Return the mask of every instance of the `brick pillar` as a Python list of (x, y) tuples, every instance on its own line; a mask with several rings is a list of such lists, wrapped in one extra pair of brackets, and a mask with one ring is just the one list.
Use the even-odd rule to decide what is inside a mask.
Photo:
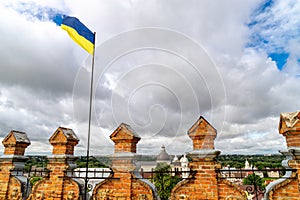
[(142, 181), (137, 178), (142, 178), (138, 174), (138, 170), (136, 165), (136, 161), (138, 157), (136, 153), (136, 148), (137, 144), (141, 138), (133, 131), (129, 125), (122, 123), (110, 136), (111, 139), (115, 144), (114, 154), (111, 156), (112, 162), (111, 168), (113, 171), (112, 179), (108, 179), (98, 184), (95, 188), (93, 192), (93, 199), (97, 200), (104, 199), (120, 199), (124, 200), (141, 199), (157, 199), (156, 193), (152, 190), (153, 186), (150, 182)]
[(113, 142), (114, 142), (115, 146), (114, 150), (115, 154), (112, 155), (112, 168), (115, 174), (114, 175), (115, 178), (121, 178), (118, 186), (117, 187), (122, 190), (119, 192), (119, 196), (127, 199), (131, 199), (131, 194), (132, 176), (131, 172), (133, 172), (136, 167), (135, 162), (137, 158), (136, 150), (136, 146), (138, 142), (141, 138), (126, 124), (121, 124), (113, 133), (110, 137)]
[(78, 144), (79, 140), (75, 134), (72, 129), (65, 128), (63, 127), (59, 127), (50, 138), (49, 141), (53, 147), (52, 156), (48, 156), (48, 163), (47, 168), (50, 172), (49, 173), (49, 177), (44, 179), (36, 184), (33, 188), (32, 193), (29, 199), (51, 199), (55, 200), (66, 199), (79, 199), (80, 187), (73, 179), (68, 177), (68, 172), (71, 172), (76, 166), (75, 162), (77, 158), (73, 155), (74, 153), (74, 147)]
[(275, 200), (288, 198), (291, 199), (300, 199), (300, 193), (299, 189), (300, 179), (300, 111), (295, 112), (283, 113), (280, 114), (279, 130), (279, 134), (281, 134), (285, 137), (288, 151), (281, 151), (282, 154), (286, 156), (286, 160), (283, 161), (282, 164), (285, 168), (290, 169), (295, 169), (297, 172), (292, 172), (290, 171), (286, 172), (285, 176), (279, 180), (269, 184), (266, 188), (265, 199)]
[(296, 111), (298, 112), (281, 113), (280, 117), (279, 128), (279, 133), (283, 135), (285, 137), (288, 150), (292, 155), (292, 160), (289, 161), (289, 166), (293, 168), (298, 170), (298, 181), (300, 184), (300, 111)]
[[(4, 139), (2, 142), (5, 148), (4, 151), (4, 155), (0, 157), (0, 164), (1, 168), (0, 175), (0, 199), (21, 199), (22, 197), (26, 197), (25, 188), (22, 188), (22, 184), (27, 185), (27, 178), (21, 178), (23, 175), (24, 163), (28, 158), (24, 156), (25, 150), (30, 144), (30, 142), (26, 134), (27, 133), (12, 130)], [(18, 178), (15, 177), (16, 174), (18, 174)]]
[(299, 185), (300, 183), (300, 111), (296, 111), (298, 112), (281, 113), (280, 117), (279, 128), (279, 133), (283, 135), (286, 139), (287, 149), (288, 147), (288, 152), (292, 154), (292, 159), (288, 161), (288, 166), (292, 168), (297, 170), (297, 173), (293, 174), (297, 177), (297, 184), (293, 185), (289, 184), (290, 193), (294, 196), (299, 199), (300, 197)]
[(114, 142), (115, 146), (114, 150), (116, 154), (119, 153), (126, 153), (124, 152), (132, 153), (136, 154), (136, 148), (137, 144), (141, 138), (132, 130), (130, 126), (123, 123), (112, 133), (110, 137), (113, 142)]
[(192, 161), (189, 166), (192, 170), (196, 171), (195, 178), (195, 184), (199, 184), (202, 186), (195, 193), (198, 197), (198, 199), (218, 199), (218, 185), (216, 177), (217, 177), (215, 169), (222, 167), (216, 162), (216, 158), (220, 153), (220, 151), (214, 151), (214, 141), (217, 135), (216, 129), (212, 126), (211, 126), (209, 122), (201, 116), (196, 122), (188, 131), (188, 135), (191, 139), (193, 144), (193, 151), (188, 154), (192, 159)]
[(217, 131), (201, 116), (196, 122), (188, 131), (188, 136), (192, 139), (193, 145), (193, 151), (189, 152), (188, 156), (192, 158), (192, 162), (189, 163), (189, 168), (195, 172), (190, 175), (191, 180), (185, 180), (176, 185), (173, 190), (171, 195), (171, 199), (213, 199), (218, 200), (218, 183), (217, 179), (216, 168), (222, 167), (214, 160), (219, 154), (220, 152), (214, 150), (214, 140), (217, 134)]
[(132, 130), (130, 126), (123, 123), (112, 133), (110, 137), (113, 142), (114, 142), (115, 146), (114, 150), (115, 154), (112, 155), (112, 168), (114, 171), (124, 173), (124, 172), (129, 173), (133, 171), (136, 167), (135, 163), (137, 156), (136, 152), (136, 148), (137, 144), (141, 138)]

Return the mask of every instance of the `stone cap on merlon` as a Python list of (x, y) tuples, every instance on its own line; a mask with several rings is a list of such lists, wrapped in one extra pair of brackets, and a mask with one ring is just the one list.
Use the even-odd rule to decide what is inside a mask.
[(63, 127), (59, 127), (50, 138), (49, 140), (52, 145), (52, 143), (61, 142), (74, 141), (79, 142), (79, 138), (77, 137), (75, 133), (72, 129)]
[(192, 126), (188, 131), (187, 133), (190, 138), (191, 138), (193, 142), (193, 146), (194, 150), (207, 149), (214, 149), (214, 139), (216, 138), (217, 134), (217, 130), (202, 116), (200, 116), (200, 117)]
[(79, 140), (79, 139), (76, 135), (72, 129), (63, 127), (59, 127), (50, 138), (49, 141), (53, 148), (52, 154), (59, 155), (73, 155), (74, 153), (74, 147), (78, 144)]
[(24, 132), (13, 130), (11, 130), (9, 134), (6, 136), (2, 142), (4, 144), (9, 143), (7, 142), (12, 142), (14, 141), (16, 143), (25, 143), (30, 144), (30, 140), (28, 138), (26, 133)]
[(289, 112), (281, 113), (280, 115), (279, 130), (280, 134), (284, 134), (286, 131), (295, 129), (296, 130), (298, 126), (299, 131), (300, 125), (300, 111), (295, 111), (297, 112)]
[(4, 138), (2, 142), (5, 148), (4, 153), (6, 155), (24, 155), (25, 151), (25, 150), (31, 143), (27, 136), (28, 135), (24, 132), (13, 130), (11, 131), (10, 131), (8, 135)]
[[(110, 137), (112, 140), (116, 138), (121, 139), (131, 139), (135, 138), (137, 139), (141, 139), (141, 138), (130, 126), (130, 125), (123, 123), (121, 123), (118, 127), (110, 136)], [(120, 133), (121, 133), (123, 132), (126, 134), (120, 135)]]
[(279, 128), (279, 133), (283, 135), (285, 138), (288, 149), (297, 149), (299, 152), (300, 148), (300, 111), (295, 111), (297, 112), (289, 112), (281, 113), (280, 116), (280, 120), (278, 130)]
[(114, 132), (110, 135), (110, 139), (115, 143), (115, 153), (119, 153), (126, 152), (136, 153), (136, 146), (139, 141), (141, 138), (130, 126), (124, 123), (121, 123)]

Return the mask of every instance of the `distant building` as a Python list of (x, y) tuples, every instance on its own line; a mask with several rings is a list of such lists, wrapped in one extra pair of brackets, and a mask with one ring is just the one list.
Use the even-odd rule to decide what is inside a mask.
[(157, 157), (156, 160), (157, 163), (165, 163), (170, 164), (172, 160), (171, 161), (171, 156), (167, 153), (164, 144), (161, 148), (160, 152)]
[[(243, 184), (242, 183), (242, 180), (246, 177), (251, 174), (253, 174), (252, 169), (258, 169), (254, 167), (253, 167), (252, 163), (251, 166), (246, 158), (245, 164), (243, 169), (242, 167), (242, 170), (250, 170), (248, 171), (239, 171), (238, 169), (234, 168), (230, 168), (230, 166), (223, 167), (222, 169), (227, 170), (229, 170), (221, 173), (223, 177), (224, 177), (228, 180), (239, 185)], [(264, 175), (262, 174), (264, 173), (255, 171), (254, 173), (257, 175), (261, 176), (260, 177)]]
[(253, 167), (253, 165), (249, 165), (249, 163), (247, 159), (246, 158), (245, 165), (244, 169), (252, 169)]
[[(268, 171), (267, 173), (268, 177), (275, 178), (279, 178), (280, 176), (279, 171)], [(271, 168), (267, 168), (265, 169), (269, 169)]]
[(182, 178), (188, 178), (189, 174), (189, 172), (188, 172), (190, 169), (188, 166), (189, 161), (188, 160), (185, 154), (180, 160), (181, 166), (181, 171), (183, 172), (182, 174)]
[(189, 170), (188, 165), (189, 162), (186, 156), (186, 155), (181, 156), (180, 160), (177, 155), (173, 156), (169, 155), (166, 150), (165, 146), (163, 145), (160, 150), (159, 154), (156, 157), (156, 161), (140, 161), (139, 163), (141, 167), (140, 169), (141, 175), (145, 178), (150, 178), (155, 174), (151, 173), (156, 167), (159, 163), (165, 163), (171, 166), (172, 174), (174, 176), (178, 174), (180, 174), (182, 178), (188, 178), (189, 174)]

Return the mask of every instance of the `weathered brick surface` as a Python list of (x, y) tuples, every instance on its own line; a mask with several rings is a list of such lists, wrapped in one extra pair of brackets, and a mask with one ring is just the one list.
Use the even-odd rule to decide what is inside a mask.
[(79, 193), (80, 189), (78, 185), (75, 181), (70, 178), (65, 177), (65, 178), (48, 179), (42, 180), (36, 183), (33, 188), (32, 191), (31, 195), (29, 196), (28, 200), (47, 199), (59, 200), (63, 199), (66, 200), (70, 199), (74, 200), (80, 198)]
[[(170, 200), (179, 199), (200, 200), (204, 199), (213, 200), (242, 200), (246, 199), (245, 193), (237, 185), (224, 179), (218, 179), (216, 169), (220, 169), (220, 164), (214, 159), (218, 156), (219, 152), (214, 150), (214, 140), (217, 134), (216, 130), (202, 117), (189, 129), (188, 134), (193, 142), (194, 150), (188, 154), (193, 159), (188, 165), (194, 173), (191, 173), (190, 178), (180, 182), (173, 188)], [(111, 135), (112, 140), (115, 144), (115, 153), (112, 157), (112, 167), (113, 172), (112, 179), (107, 179), (97, 185), (93, 191), (92, 199), (96, 200), (113, 199), (133, 200), (152, 199), (157, 199), (156, 193), (152, 185), (142, 180), (137, 177), (137, 171), (135, 163), (136, 159), (136, 147), (140, 138), (127, 124), (121, 124)], [(50, 171), (49, 177), (37, 182), (33, 188), (28, 200), (44, 199), (55, 200), (82, 199), (81, 189), (77, 182), (67, 176), (67, 170), (72, 170), (70, 165), (75, 159), (73, 155), (75, 147), (79, 140), (71, 129), (59, 127), (49, 140), (53, 147), (53, 155), (48, 158), (49, 162), (47, 167)], [(288, 166), (297, 170), (292, 173), (291, 179), (287, 179), (273, 187), (268, 193), (268, 199), (273, 200), (296, 200), (300, 199), (300, 192), (299, 188), (300, 178), (300, 111), (292, 113), (285, 113), (280, 115), (279, 133), (286, 137), (286, 141), (289, 153), (293, 159), (288, 162)], [(4, 156), (0, 157), (0, 200), (23, 200), (24, 193), (21, 181), (13, 175), (11, 170), (17, 168), (22, 169), (21, 163), (25, 161), (24, 153), (30, 142), (24, 133), (16, 131), (11, 131), (3, 141), (4, 149)]]
[(112, 165), (111, 167), (114, 172), (111, 178), (100, 183), (96, 186), (93, 192), (93, 199), (96, 200), (114, 199), (131, 200), (155, 200), (156, 196), (150, 185), (137, 178), (134, 173), (136, 167), (135, 163), (136, 151), (136, 146), (140, 138), (129, 126), (125, 124), (121, 124), (111, 135), (110, 137), (115, 144), (115, 153), (112, 157)]
[(172, 192), (171, 199), (180, 199), (183, 197), (189, 199), (213, 199), (217, 200), (218, 198), (218, 192), (216, 174), (215, 170), (216, 164), (215, 162), (208, 162), (199, 160), (197, 161), (193, 161), (190, 165), (189, 167), (193, 170), (194, 170), (196, 174), (194, 175), (193, 179), (181, 182), (180, 182), (178, 186), (174, 188)]
[(217, 134), (217, 132), (215, 128), (209, 124), (210, 123), (201, 116), (188, 131), (188, 135), (192, 140), (193, 144), (193, 148), (194, 150), (205, 149), (214, 149), (214, 140)]
[(244, 191), (236, 185), (229, 181), (224, 179), (220, 179), (219, 181), (218, 179), (218, 199), (223, 200), (239, 200), (246, 199)]
[(184, 180), (178, 183), (173, 189), (171, 195), (171, 200), (187, 199), (192, 200), (207, 199), (211, 200), (226, 199), (246, 199), (245, 193), (233, 184), (227, 181), (217, 179), (216, 169), (218, 169), (222, 166), (215, 161), (215, 159), (219, 153), (218, 151), (214, 151), (214, 140), (217, 134), (216, 130), (201, 116), (197, 122), (189, 129), (188, 134), (193, 142), (194, 151), (190, 152), (188, 155), (192, 158), (192, 162), (189, 163), (189, 168), (195, 173), (190, 176), (191, 180)]
[(12, 130), (4, 139), (2, 142), (5, 148), (4, 150), (4, 154), (7, 155), (19, 155), (23, 156), (25, 152), (25, 150), (30, 144), (30, 142), (25, 132), (23, 132)]
[(294, 147), (300, 147), (300, 111), (296, 111), (298, 112), (283, 113), (282, 112), (280, 116), (279, 129), (279, 133), (283, 135), (286, 139), (287, 147), (291, 148)]
[(269, 197), (270, 200), (299, 200), (300, 198), (299, 190), (298, 186), (299, 182), (297, 180), (287, 179), (286, 181), (276, 186), (273, 191), (270, 192)]
[(43, 199), (59, 200), (64, 199), (64, 200), (71, 199), (80, 199), (80, 188), (77, 182), (76, 182), (67, 176), (67, 170), (70, 169), (69, 160), (74, 160), (73, 154), (75, 145), (77, 145), (78, 141), (79, 141), (74, 132), (70, 129), (59, 127), (55, 132), (50, 138), (49, 140), (53, 147), (53, 155), (48, 158), (48, 163), (47, 168), (50, 172), (49, 177), (45, 178), (34, 185), (32, 192), (28, 199), (30, 200)]
[(61, 127), (59, 127), (50, 138), (49, 141), (53, 148), (52, 154), (59, 155), (73, 155), (74, 153), (74, 147), (78, 144), (79, 140), (75, 134), (72, 129)]
[(187, 199), (196, 200), (200, 199), (219, 200), (231, 199), (233, 200), (246, 199), (245, 193), (236, 185), (228, 181), (221, 179), (217, 180), (217, 175), (215, 170), (221, 167), (216, 161), (208, 161), (204, 157), (201, 161), (201, 159), (193, 160), (189, 166), (196, 173), (192, 179), (188, 180), (184, 180), (180, 182), (173, 188), (171, 196), (171, 200)]
[(13, 167), (12, 162), (7, 162), (3, 161), (5, 162), (1, 162), (1, 166), (0, 181), (0, 199), (6, 199), (8, 192), (8, 188), (11, 176), (10, 171)]
[(1, 175), (0, 178), (0, 199), (3, 200), (20, 200), (23, 198), (22, 189), (21, 191), (22, 185), (22, 184), (18, 179), (13, 176), (9, 176), (8, 172), (6, 176)]
[(140, 180), (136, 178), (133, 174), (127, 173), (117, 173), (112, 177), (115, 178), (120, 178), (118, 179), (113, 179), (102, 182), (96, 186), (93, 192), (93, 199), (96, 200), (113, 199), (136, 200), (151, 200), (156, 199), (156, 198), (151, 188), (146, 184)]
[(289, 166), (293, 168), (293, 169), (297, 169), (297, 172), (292, 174), (293, 175), (289, 178), (291, 179), (287, 179), (283, 182), (275, 186), (275, 187), (269, 194), (269, 199), (272, 200), (279, 200), (284, 199), (293, 200), (300, 199), (299, 183), (300, 161), (300, 160), (292, 160), (290, 161), (289, 162)]
[(293, 200), (300, 199), (300, 193), (299, 189), (300, 179), (299, 174), (300, 176), (300, 161), (299, 152), (298, 148), (300, 147), (300, 112), (298, 111), (296, 112), (286, 113), (282, 113), (280, 116), (279, 129), (279, 133), (283, 135), (286, 139), (287, 146), (289, 149), (289, 151), (292, 155), (292, 160), (288, 161), (288, 166), (292, 168), (297, 170), (297, 172), (292, 174), (291, 179), (287, 179), (274, 187), (268, 194), (270, 200), (282, 200), (284, 199), (289, 200)]
[(14, 177), (10, 177), (9, 183), (8, 186), (7, 196), (6, 199), (15, 200), (21, 200), (23, 197), (21, 189), (22, 187), (21, 183), (18, 179)]
[(141, 138), (131, 129), (129, 125), (122, 123), (111, 135), (110, 137), (111, 139), (115, 144), (115, 150), (114, 148), (115, 153), (126, 152), (136, 153), (136, 146), (139, 141)]
[[(0, 165), (1, 169), (0, 174), (0, 199), (7, 200), (7, 199), (18, 200), (23, 198), (24, 187), (22, 191), (22, 182), (14, 176), (12, 175), (11, 170), (16, 170), (16, 166), (18, 166), (18, 170), (22, 170), (24, 166), (24, 162), (28, 159), (24, 157), (25, 149), (30, 145), (30, 141), (27, 137), (26, 133), (13, 130), (6, 136), (2, 142), (5, 148), (4, 151), (4, 155), (0, 159)], [(21, 177), (23, 175), (18, 175)]]

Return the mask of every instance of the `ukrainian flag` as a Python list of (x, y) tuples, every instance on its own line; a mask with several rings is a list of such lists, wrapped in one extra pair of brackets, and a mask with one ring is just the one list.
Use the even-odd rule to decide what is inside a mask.
[(88, 52), (93, 55), (94, 51), (95, 39), (95, 34), (91, 31), (75, 17), (65, 16), (62, 21), (61, 26), (62, 29), (67, 31), (69, 35), (74, 41)]

